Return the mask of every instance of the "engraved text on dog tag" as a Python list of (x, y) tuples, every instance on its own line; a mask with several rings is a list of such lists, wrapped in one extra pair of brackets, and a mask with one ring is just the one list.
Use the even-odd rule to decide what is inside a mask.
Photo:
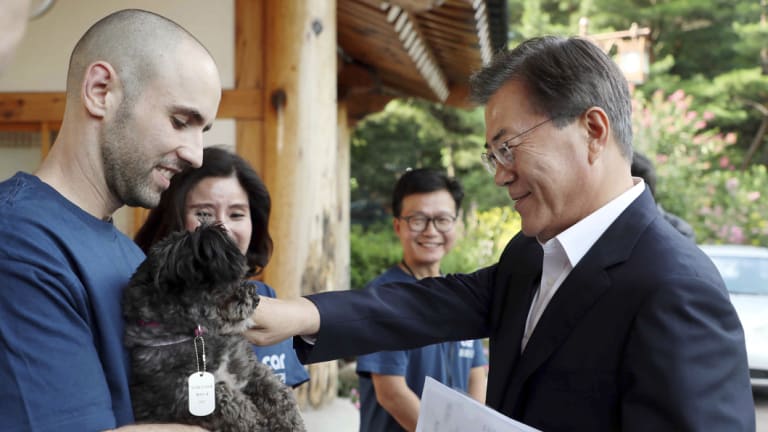
[(189, 396), (189, 412), (195, 416), (206, 416), (212, 413), (215, 409), (215, 382), (213, 374), (206, 372), (196, 372), (189, 376), (188, 382)]

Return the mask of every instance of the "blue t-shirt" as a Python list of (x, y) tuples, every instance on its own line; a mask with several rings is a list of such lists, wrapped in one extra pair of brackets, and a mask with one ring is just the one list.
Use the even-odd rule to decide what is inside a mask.
[(0, 184), (0, 418), (1, 430), (75, 432), (110, 429), (133, 422), (128, 382), (129, 372), (128, 352), (123, 345), (123, 322), (121, 308), (121, 291), (144, 257), (142, 251), (112, 224), (91, 216), (33, 175), (18, 173)]
[[(276, 344), (268, 346), (253, 346), (253, 350), (261, 362), (271, 367), (279, 378), (290, 387), (295, 387), (309, 380), (309, 376), (304, 366), (300, 363), (293, 347), (292, 337)], [(275, 291), (270, 287), (262, 282), (254, 281), (257, 287), (257, 293), (261, 296), (276, 298)]]
[[(455, 342), (447, 342), (404, 351), (384, 351), (361, 356), (357, 360), (357, 371), (359, 378), (360, 404), (360, 432), (387, 432), (404, 430), (399, 424), (377, 401), (373, 383), (370, 377), (370, 373), (404, 376), (409, 388), (421, 398), (425, 377), (429, 376), (450, 387), (464, 392), (468, 390), (469, 373), (472, 368), (488, 365), (480, 339)], [(401, 270), (399, 266), (394, 266), (368, 284), (366, 288), (373, 287), (396, 281), (412, 282), (414, 278)]]

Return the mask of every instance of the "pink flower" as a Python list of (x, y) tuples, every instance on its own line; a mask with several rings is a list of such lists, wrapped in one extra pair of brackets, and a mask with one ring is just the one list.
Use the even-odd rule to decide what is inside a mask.
[(720, 158), (719, 163), (720, 168), (727, 168), (730, 162), (728, 157), (726, 156), (724, 156)]
[(742, 228), (737, 226), (731, 226), (729, 231), (728, 241), (731, 243), (739, 244), (744, 242), (745, 237)]
[(728, 179), (727, 178), (725, 185), (726, 189), (731, 192), (733, 192), (739, 185), (739, 181), (736, 177), (732, 177)]
[(695, 130), (699, 130), (705, 128), (707, 124), (706, 121), (702, 120), (698, 120), (694, 125)]
[(748, 192), (746, 198), (747, 196), (748, 201), (753, 202), (759, 199), (761, 195), (759, 191), (750, 191), (752, 192)]
[(688, 121), (690, 121), (696, 118), (698, 114), (694, 111), (687, 111), (685, 115), (685, 119)]
[(678, 89), (668, 97), (668, 100), (674, 102), (681, 101), (685, 98), (685, 93), (682, 89)]
[(737, 138), (736, 134), (734, 132), (730, 132), (726, 134), (725, 138), (725, 142), (728, 144), (733, 144), (736, 142)]

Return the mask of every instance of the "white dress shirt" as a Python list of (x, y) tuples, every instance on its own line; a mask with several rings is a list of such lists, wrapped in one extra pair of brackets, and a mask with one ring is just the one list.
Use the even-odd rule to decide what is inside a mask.
[(646, 186), (641, 178), (634, 178), (634, 186), (558, 235), (545, 243), (541, 244), (544, 252), (541, 282), (539, 287), (534, 296), (529, 312), (524, 333), (521, 344), (521, 351), (524, 349), (545, 309), (563, 282), (573, 269), (607, 229), (632, 202), (640, 196)]

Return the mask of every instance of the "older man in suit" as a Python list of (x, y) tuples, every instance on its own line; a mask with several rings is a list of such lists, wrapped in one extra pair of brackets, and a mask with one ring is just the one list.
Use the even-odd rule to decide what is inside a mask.
[(512, 51), (498, 55), (492, 63), (473, 77), (473, 97), (485, 106), (487, 145), (482, 157), (498, 185), (507, 189), (522, 220), (522, 231), (510, 241), (497, 264), (470, 274), (425, 279), (413, 284), (389, 284), (367, 292), (334, 292), (285, 302), (265, 301), (253, 315), (257, 326), (246, 335), (260, 344), (289, 334), (312, 335), (311, 341), (296, 339), (306, 361), (313, 362), (377, 350), (397, 349), (449, 340), (490, 337), (490, 362), (487, 404), (509, 416), (546, 431), (754, 431), (755, 421), (742, 327), (728, 298), (722, 279), (709, 259), (662, 218), (642, 179), (631, 177), (632, 146), (631, 107), (628, 87), (619, 69), (597, 46), (578, 38), (543, 37), (526, 41)]

